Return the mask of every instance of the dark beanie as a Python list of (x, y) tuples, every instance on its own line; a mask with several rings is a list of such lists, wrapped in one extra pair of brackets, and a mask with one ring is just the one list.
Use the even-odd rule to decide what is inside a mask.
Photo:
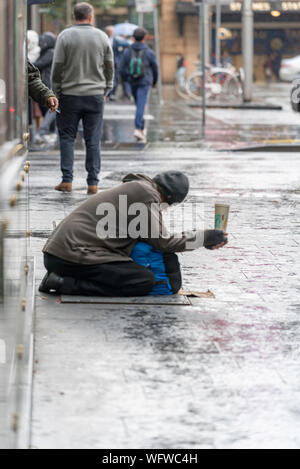
[(189, 191), (189, 180), (187, 176), (180, 172), (176, 171), (168, 171), (158, 175), (153, 178), (154, 182), (158, 185), (162, 192), (168, 204), (171, 205), (175, 203), (181, 203), (186, 197)]

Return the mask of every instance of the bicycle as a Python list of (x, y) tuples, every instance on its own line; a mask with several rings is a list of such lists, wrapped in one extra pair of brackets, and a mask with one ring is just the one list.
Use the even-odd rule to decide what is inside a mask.
[[(227, 68), (212, 66), (206, 66), (205, 87), (206, 98), (209, 100), (219, 98), (223, 100), (228, 100), (237, 99), (241, 97), (243, 93), (243, 73), (242, 69), (237, 73), (234, 68)], [(187, 94), (195, 100), (202, 101), (203, 95), (203, 73), (200, 65), (197, 61), (198, 70), (188, 77), (186, 81), (186, 88)]]

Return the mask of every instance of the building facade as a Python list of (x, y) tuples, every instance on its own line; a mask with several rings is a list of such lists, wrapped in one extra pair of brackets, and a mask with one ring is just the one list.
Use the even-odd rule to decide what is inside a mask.
[[(264, 80), (264, 65), (268, 57), (275, 53), (280, 54), (282, 58), (300, 55), (300, 1), (280, 2), (282, 1), (258, 2), (253, 1), (254, 17), (254, 71), (256, 80), (260, 81)], [(177, 55), (182, 54), (187, 62), (189, 73), (194, 70), (200, 48), (199, 33), (199, 8), (193, 4), (191, 0), (161, 0), (161, 17), (160, 24), (161, 36), (162, 74), (164, 83), (173, 83), (176, 71)], [(234, 65), (238, 67), (242, 67), (242, 2), (233, 2), (222, 7), (222, 27), (228, 28), (232, 34), (232, 38), (222, 42), (222, 51), (227, 51), (231, 57)], [(212, 62), (215, 48), (215, 8), (212, 4), (209, 8), (210, 36), (210, 57)]]

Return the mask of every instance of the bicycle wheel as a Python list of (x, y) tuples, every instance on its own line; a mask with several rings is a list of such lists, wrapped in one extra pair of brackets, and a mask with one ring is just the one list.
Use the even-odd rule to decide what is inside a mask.
[[(203, 97), (203, 76), (201, 72), (196, 72), (190, 76), (187, 82), (187, 90), (190, 96), (194, 99), (199, 100), (197, 101), (202, 101)], [(205, 91), (206, 99), (208, 99), (213, 95), (212, 86), (211, 80), (208, 74), (206, 77), (205, 87)]]
[(224, 70), (217, 70), (211, 74), (211, 78), (213, 83), (218, 87), (218, 94), (224, 99), (231, 99), (236, 98), (240, 96), (240, 85), (238, 80), (231, 72)]
[(234, 98), (232, 99), (237, 99), (241, 97), (243, 93), (242, 87), (240, 82), (237, 77), (233, 76), (231, 76), (227, 81), (224, 86), (224, 92), (229, 99)]

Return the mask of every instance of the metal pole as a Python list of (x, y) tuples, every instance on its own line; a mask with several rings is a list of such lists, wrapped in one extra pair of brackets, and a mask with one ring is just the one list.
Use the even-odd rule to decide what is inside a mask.
[(205, 0), (204, 5), (204, 11), (205, 31), (205, 53), (206, 59), (209, 64), (211, 63), (211, 24), (210, 11), (210, 7)]
[(202, 0), (202, 6), (199, 7), (199, 16), (200, 18), (199, 27), (201, 27), (202, 33), (201, 47), (202, 51), (201, 53), (202, 71), (202, 126), (204, 130), (206, 123), (206, 26), (206, 0)]
[(139, 27), (143, 27), (144, 23), (144, 14), (142, 13), (138, 13), (138, 25)]
[(67, 0), (66, 3), (66, 22), (67, 26), (71, 25), (72, 21), (72, 0)]
[(221, 64), (221, 43), (219, 33), (221, 26), (221, 5), (220, 0), (216, 0), (216, 29), (215, 34), (216, 54), (216, 66), (220, 66)]
[(39, 34), (41, 33), (41, 19), (39, 11), (39, 7), (36, 5), (32, 5), (31, 8), (31, 29), (35, 31)]
[(161, 69), (160, 51), (159, 34), (159, 23), (158, 10), (158, 6), (157, 2), (154, 2), (153, 20), (154, 22), (155, 42), (155, 48), (156, 56), (159, 68), (158, 87), (159, 104), (163, 104), (162, 90)]
[(252, 100), (253, 82), (253, 66), (254, 44), (253, 16), (252, 4), (252, 0), (244, 0), (243, 5), (243, 65), (245, 78), (244, 83), (244, 102), (249, 102)]

